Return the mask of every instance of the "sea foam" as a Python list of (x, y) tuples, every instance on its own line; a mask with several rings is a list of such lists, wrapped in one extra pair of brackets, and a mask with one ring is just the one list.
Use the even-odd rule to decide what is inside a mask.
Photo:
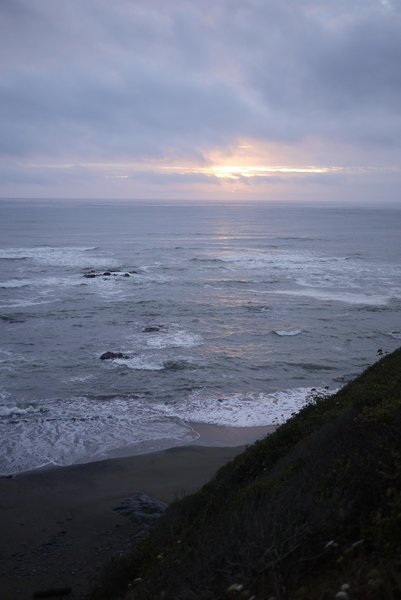
[(82, 397), (73, 397), (62, 401), (44, 401), (41, 405), (21, 407), (10, 405), (1, 407), (0, 418), (0, 442), (2, 449), (0, 460), (0, 474), (16, 473), (39, 468), (48, 465), (62, 466), (102, 459), (114, 452), (129, 447), (132, 454), (150, 451), (189, 442), (197, 437), (192, 428), (174, 419), (165, 418), (147, 404), (146, 399), (131, 397), (117, 397), (109, 399)]
[(187, 421), (237, 427), (263, 426), (282, 423), (308, 403), (317, 395), (328, 395), (328, 391), (324, 388), (301, 388), (266, 393), (260, 392), (237, 393), (230, 395), (220, 395), (202, 390), (193, 393), (185, 400), (175, 404), (160, 403), (152, 406), (161, 413)]
[(51, 247), (43, 246), (41, 247), (16, 248), (0, 249), (0, 259), (31, 260), (36, 263), (41, 264), (57, 266), (74, 266), (78, 267), (87, 266), (96, 266), (111, 265), (116, 264), (114, 260), (109, 258), (94, 256), (90, 253), (98, 251), (95, 247)]

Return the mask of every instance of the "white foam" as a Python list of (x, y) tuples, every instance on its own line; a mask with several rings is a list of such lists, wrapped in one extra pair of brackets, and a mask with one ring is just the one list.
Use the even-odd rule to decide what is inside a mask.
[(4, 390), (0, 390), (0, 402), (3, 402), (10, 398), (10, 394)]
[(265, 269), (267, 266), (272, 264), (273, 260), (271, 253), (257, 252), (246, 252), (239, 254), (230, 254), (222, 259), (226, 264), (226, 268), (233, 270), (239, 269), (237, 268), (254, 270), (261, 269)]
[(274, 248), (269, 248), (264, 251), (247, 248), (240, 252), (236, 251), (225, 251), (217, 255), (210, 254), (199, 260), (214, 262), (222, 262), (227, 269), (232, 270), (244, 269), (255, 270), (261, 269), (266, 270), (266, 268), (281, 269), (285, 271), (296, 268), (300, 264), (304, 265), (308, 262), (315, 262), (318, 257), (314, 253), (287, 250)]
[(187, 422), (196, 422), (235, 427), (247, 427), (282, 423), (306, 404), (313, 401), (312, 394), (327, 394), (327, 390), (310, 388), (297, 388), (271, 393), (253, 392), (222, 395), (204, 390), (192, 393), (186, 398), (173, 403), (151, 402), (144, 396), (105, 399), (99, 398), (76, 397), (64, 400), (45, 401), (41, 404), (32, 405), (7, 402), (0, 406), (1, 429), (0, 440), (2, 451), (0, 458), (0, 473), (13, 473), (38, 468), (44, 465), (66, 465), (100, 459), (115, 451), (129, 447), (131, 453), (145, 452), (192, 441), (198, 436)]
[(10, 288), (12, 289), (17, 288), (21, 288), (29, 286), (31, 284), (31, 280), (18, 280), (14, 279), (9, 281), (1, 282), (0, 284), (0, 288), (6, 289)]
[(72, 382), (73, 383), (83, 383), (90, 380), (92, 380), (96, 377), (92, 374), (88, 374), (90, 375), (80, 376), (74, 376), (70, 377), (68, 381)]
[(16, 289), (30, 286), (34, 286), (42, 288), (45, 287), (53, 287), (51, 288), (62, 286), (80, 285), (82, 282), (81, 278), (75, 277), (38, 277), (34, 279), (33, 278), (25, 279), (13, 279), (0, 283), (0, 288), (11, 289)]
[(398, 331), (394, 330), (390, 332), (389, 331), (387, 335), (388, 335), (395, 339), (401, 339), (401, 331)]
[(156, 371), (163, 370), (165, 367), (164, 362), (160, 360), (155, 360), (152, 358), (145, 356), (137, 356), (132, 358), (126, 359), (113, 359), (112, 364), (126, 367), (130, 369), (137, 370), (143, 370)]
[(20, 308), (45, 304), (53, 303), (59, 300), (55, 298), (50, 300), (45, 300), (38, 298), (33, 298), (28, 300), (11, 300), (9, 303), (0, 305), (0, 308)]
[[(6, 370), (13, 370), (18, 365), (26, 362), (26, 358), (21, 354), (16, 353), (5, 349), (0, 349), (0, 364), (3, 370), (3, 364)], [(1, 395), (0, 398), (1, 400)]]
[(164, 284), (169, 282), (171, 278), (154, 275), (130, 274), (130, 278), (122, 275), (104, 277), (99, 276), (92, 278), (85, 278), (80, 280), (80, 284), (86, 285), (88, 289), (102, 296), (104, 299), (112, 301), (118, 298), (119, 300), (132, 299), (132, 285), (147, 286), (155, 284)]
[(19, 416), (34, 412), (35, 410), (33, 405), (24, 406), (20, 406), (11, 404), (0, 404), (0, 417)]
[(267, 394), (260, 392), (237, 393), (230, 396), (201, 391), (191, 394), (185, 401), (174, 404), (161, 404), (153, 405), (155, 409), (168, 416), (175, 417), (188, 421), (228, 426), (241, 427), (260, 426), (283, 423), (310, 401), (315, 394), (328, 395), (327, 390), (322, 388), (296, 388)]
[(189, 368), (193, 369), (197, 367), (190, 359), (182, 360), (180, 359), (176, 360), (166, 359), (162, 360), (159, 358), (149, 355), (140, 355), (131, 358), (123, 359), (115, 359), (110, 361), (111, 365), (127, 367), (127, 368), (135, 370), (155, 371), (168, 370), (180, 370)]
[[(270, 293), (300, 297), (304, 297), (316, 299), (316, 300), (340, 302), (355, 305), (382, 306), (387, 305), (391, 298), (391, 296), (387, 296), (375, 294), (351, 293), (352, 292), (316, 289), (296, 289), (292, 290), (276, 290)], [(253, 291), (257, 293), (257, 289)]]
[[(258, 270), (256, 277), (260, 278), (262, 273), (274, 279), (290, 281), (305, 289), (284, 290), (276, 292), (289, 295), (309, 297), (319, 300), (330, 300), (352, 304), (379, 306), (385, 305), (393, 298), (401, 298), (401, 288), (397, 285), (401, 278), (401, 266), (397, 264), (390, 264), (373, 261), (362, 260), (360, 256), (335, 256), (322, 254), (315, 251), (286, 250), (281, 248), (271, 248), (264, 251), (245, 249), (241, 252), (234, 252), (210, 253), (205, 256), (210, 260), (218, 259), (222, 260), (226, 269), (235, 270)], [(271, 291), (253, 290), (257, 293), (269, 293)], [(209, 286), (213, 289), (220, 289), (213, 286)]]
[(111, 266), (116, 264), (114, 260), (107, 258), (90, 255), (92, 251), (96, 251), (96, 248), (86, 247), (45, 247), (36, 247), (0, 249), (0, 258), (11, 259), (30, 259), (37, 263), (56, 266), (102, 266), (106, 264)]
[(151, 283), (163, 285), (169, 283), (175, 279), (172, 275), (163, 275), (155, 273), (150, 271), (145, 267), (141, 267), (141, 270), (146, 271), (142, 273), (135, 273), (131, 274), (131, 277), (134, 278), (135, 283), (145, 283), (143, 284)]
[(151, 334), (147, 334), (146, 341), (147, 346), (151, 348), (160, 349), (171, 347), (180, 347), (189, 348), (200, 345), (202, 342), (202, 338), (198, 335), (182, 330), (171, 332), (172, 333)]
[(302, 331), (301, 329), (294, 329), (292, 330), (272, 330), (274, 331), (272, 332), (281, 337), (292, 336), (296, 336), (303, 332)]
[(0, 349), (0, 362), (5, 362), (13, 358), (15, 355), (14, 353), (8, 350), (2, 349)]
[(105, 400), (77, 397), (62, 401), (46, 402), (42, 405), (26, 409), (23, 414), (17, 412), (18, 406), (10, 407), (10, 411), (1, 417), (0, 440), (2, 451), (0, 458), (0, 474), (15, 473), (39, 468), (45, 465), (67, 465), (104, 458), (114, 451), (121, 450), (129, 446), (132, 453), (141, 453), (192, 441), (196, 436), (191, 427), (160, 415), (142, 398), (117, 398)]

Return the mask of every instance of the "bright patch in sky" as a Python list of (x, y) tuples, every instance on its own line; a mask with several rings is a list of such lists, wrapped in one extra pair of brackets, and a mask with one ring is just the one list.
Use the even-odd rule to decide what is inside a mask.
[(101, 0), (7, 0), (0, 3), (0, 197), (34, 197), (210, 199), (228, 198), (335, 201), (344, 202), (401, 203), (401, 80), (399, 76), (401, 49), (401, 3), (388, 0), (301, 0), (295, 3), (290, 0), (217, 0), (205, 10), (204, 3), (187, 0), (153, 0), (149, 3), (119, 0), (118, 4)]

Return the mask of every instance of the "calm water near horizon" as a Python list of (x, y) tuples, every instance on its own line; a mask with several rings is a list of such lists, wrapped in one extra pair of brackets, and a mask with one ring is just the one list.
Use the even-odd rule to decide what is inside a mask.
[[(60, 465), (96, 460), (129, 446), (134, 454), (193, 441), (196, 436), (189, 422), (245, 427), (282, 422), (306, 402), (313, 388), (319, 391), (336, 390), (377, 359), (378, 348), (388, 353), (401, 345), (401, 209), (314, 207), (276, 204), (160, 205), (109, 202), (19, 201), (0, 201), (0, 474), (13, 473), (53, 464)], [(122, 353), (120, 358), (101, 360), (99, 356), (108, 351)]]

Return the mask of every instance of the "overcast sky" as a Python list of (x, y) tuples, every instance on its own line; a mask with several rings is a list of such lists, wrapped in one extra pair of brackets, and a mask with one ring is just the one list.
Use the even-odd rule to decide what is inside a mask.
[(401, 0), (201, 0), (0, 0), (0, 197), (41, 197), (110, 198), (315, 200), (384, 204), (401, 202)]

